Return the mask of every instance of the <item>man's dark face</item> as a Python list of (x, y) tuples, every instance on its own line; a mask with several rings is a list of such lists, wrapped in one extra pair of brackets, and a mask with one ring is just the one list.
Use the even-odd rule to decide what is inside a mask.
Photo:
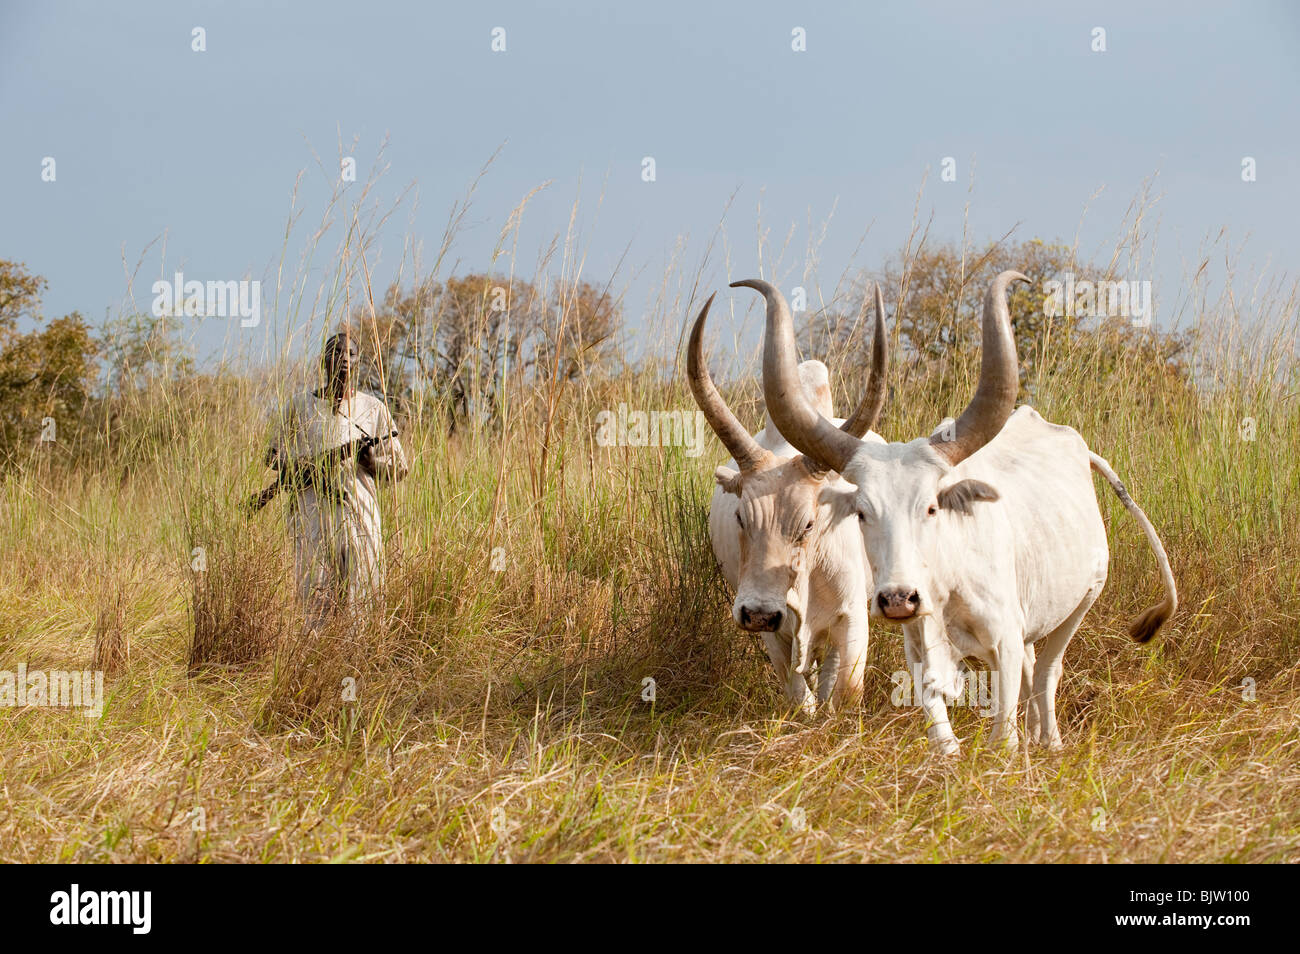
[(348, 337), (334, 336), (327, 342), (322, 354), (322, 365), (326, 380), (327, 387), (336, 392), (341, 392), (347, 388), (351, 380), (352, 374), (358, 363), (359, 357), (356, 347)]

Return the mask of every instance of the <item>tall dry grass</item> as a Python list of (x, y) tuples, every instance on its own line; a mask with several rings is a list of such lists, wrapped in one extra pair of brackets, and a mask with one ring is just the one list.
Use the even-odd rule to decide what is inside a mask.
[[(504, 426), (447, 430), (433, 410), (403, 423), (412, 474), (382, 495), (387, 573), (382, 609), (360, 623), (304, 634), (295, 606), (282, 506), (249, 521), (237, 504), (262, 482), (263, 410), (305, 383), (295, 345), (314, 340), (369, 294), (365, 250), (383, 219), (357, 203), (314, 302), (301, 281), (285, 282), (278, 313), (296, 330), (267, 374), (233, 367), (204, 384), (157, 382), (131, 397), (123, 446), (93, 465), (23, 469), (1, 479), (0, 667), (84, 668), (93, 659), (110, 673), (102, 719), (37, 708), (0, 712), (0, 854), (7, 860), (1239, 860), (1284, 861), (1297, 849), (1297, 549), (1300, 419), (1295, 396), (1296, 290), (1275, 289), (1251, 304), (1263, 333), (1235, 325), (1246, 303), (1191, 285), (1189, 326), (1206, 358), (1195, 389), (1138, 360), (1100, 375), (1085, 343), (1058, 355), (1034, 392), (1044, 417), (1073, 426), (1115, 466), (1162, 534), (1180, 584), (1183, 608), (1154, 644), (1138, 648), (1124, 638), (1126, 621), (1154, 599), (1160, 583), (1144, 539), (1103, 485), (1098, 488), (1113, 551), (1110, 582), (1067, 654), (1059, 710), (1067, 751), (998, 753), (979, 745), (987, 723), (965, 709), (953, 712), (956, 732), (971, 743), (956, 762), (929, 757), (919, 710), (891, 707), (889, 674), (904, 666), (898, 630), (873, 626), (866, 698), (858, 710), (808, 722), (789, 720), (757, 639), (736, 631), (705, 527), (712, 469), (725, 455), (712, 437), (698, 459), (677, 448), (598, 448), (593, 423), (602, 408), (691, 409), (674, 353), (565, 384), (513, 381)], [(711, 247), (693, 270), (675, 262), (633, 333), (679, 345), (688, 307), (721, 282)], [(914, 387), (891, 404), (884, 436), (908, 440), (955, 411), (940, 396), (973, 384), (975, 367), (956, 363), (948, 387)], [(734, 409), (756, 429), (761, 416), (756, 382), (739, 378), (728, 390)], [(583, 255), (569, 232), (554, 263), (564, 278), (579, 277)], [(835, 367), (837, 394), (845, 401), (862, 377), (856, 368)], [(495, 265), (514, 273), (512, 218)]]

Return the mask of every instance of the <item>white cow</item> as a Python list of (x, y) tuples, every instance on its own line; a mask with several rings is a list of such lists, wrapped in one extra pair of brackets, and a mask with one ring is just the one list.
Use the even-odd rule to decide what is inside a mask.
[[(836, 475), (811, 464), (769, 424), (754, 437), (737, 421), (715, 388), (702, 355), (702, 334), (712, 296), (695, 320), (688, 347), (688, 375), (693, 394), (715, 433), (734, 457), (714, 472), (717, 485), (711, 502), (709, 524), (714, 553), (736, 595), (732, 614), (742, 629), (762, 633), (766, 650), (791, 703), (807, 711), (826, 701), (835, 708), (853, 704), (861, 697), (867, 647), (870, 579), (860, 536), (853, 522), (834, 518), (826, 493), (846, 493), (852, 488)], [(883, 401), (884, 338), (877, 290), (878, 329), (872, 372), (861, 414), (835, 422), (847, 435), (884, 443), (860, 423)], [(827, 369), (820, 361), (806, 361), (797, 368), (798, 385), (808, 401), (828, 417), (833, 413)], [(810, 685), (815, 664), (817, 669), (815, 690)]]
[[(839, 515), (855, 518), (861, 529), (874, 585), (871, 613), (909, 624), (904, 635), (909, 662), (919, 660), (931, 684), (952, 687), (960, 659), (973, 657), (993, 671), (994, 740), (1017, 743), (1016, 714), (1023, 680), (1029, 691), (1028, 728), (1032, 740), (1056, 749), (1062, 745), (1054, 706), (1064, 650), (1107, 579), (1108, 543), (1090, 472), (1097, 469), (1142, 527), (1157, 558), (1167, 596), (1132, 622), (1129, 634), (1140, 643), (1149, 639), (1177, 608), (1176, 588), (1169, 562), (1155, 530), (1105, 461), (1091, 452), (1075, 430), (1047, 422), (1028, 406), (1013, 413), (1019, 370), (1005, 297), (1011, 280), (1029, 280), (1017, 272), (997, 276), (984, 301), (980, 379), (974, 397), (959, 419), (929, 437), (905, 443), (863, 442), (830, 424), (798, 389), (791, 316), (779, 291), (764, 283), (748, 283), (766, 295), (767, 311), (763, 374), (767, 411), (792, 444), (817, 462), (843, 473), (854, 489), (828, 492)], [(931, 741), (943, 752), (959, 748), (949, 723), (943, 693), (923, 693)]]

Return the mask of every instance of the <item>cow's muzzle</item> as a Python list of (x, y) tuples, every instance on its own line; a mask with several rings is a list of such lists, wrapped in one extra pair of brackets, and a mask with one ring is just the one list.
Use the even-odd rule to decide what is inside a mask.
[(904, 587), (891, 587), (878, 590), (876, 597), (876, 604), (881, 614), (886, 618), (894, 620), (908, 620), (918, 615), (921, 608), (921, 602), (919, 594), (915, 589)]
[(747, 605), (741, 605), (737, 619), (742, 628), (750, 632), (774, 632), (779, 631), (784, 617), (783, 611), (764, 609)]

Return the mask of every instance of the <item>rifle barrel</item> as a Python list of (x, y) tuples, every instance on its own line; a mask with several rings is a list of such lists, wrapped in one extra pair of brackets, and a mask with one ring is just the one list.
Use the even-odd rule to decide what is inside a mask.
[(387, 435), (375, 436), (366, 435), (362, 438), (349, 440), (307, 463), (296, 461), (281, 466), (276, 478), (261, 491), (253, 495), (246, 504), (252, 514), (258, 512), (273, 500), (292, 476), (296, 476), (305, 484), (310, 483), (312, 475), (320, 463), (336, 456), (340, 459), (346, 455), (342, 452), (358, 453), (362, 447), (375, 446), (384, 441), (398, 436), (398, 430), (392, 429)]

